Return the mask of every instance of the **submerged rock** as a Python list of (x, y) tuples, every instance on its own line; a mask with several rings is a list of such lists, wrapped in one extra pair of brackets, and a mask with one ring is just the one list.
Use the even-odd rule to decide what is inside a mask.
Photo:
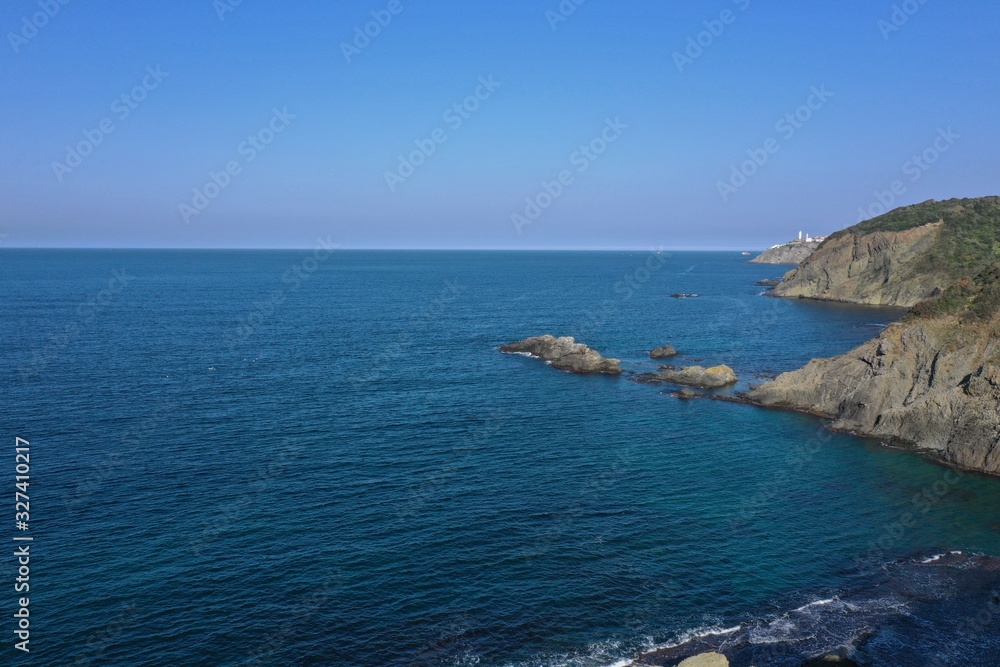
[(709, 389), (718, 388), (736, 383), (738, 378), (734, 371), (726, 365), (720, 365), (706, 369), (700, 366), (690, 366), (677, 370), (663, 370), (658, 375), (660, 379), (675, 383)]
[(654, 359), (660, 359), (672, 357), (678, 354), (677, 350), (673, 346), (668, 344), (654, 349), (650, 352), (650, 357)]
[(799, 598), (782, 611), (772, 610), (732, 628), (700, 632), (682, 643), (640, 654), (631, 667), (677, 667), (685, 659), (723, 650), (731, 667), (819, 667), (952, 665), (966, 667), (996, 667), (1000, 648), (1000, 558), (952, 553), (927, 557), (921, 556), (892, 563), (859, 566), (856, 581), (833, 598), (817, 596), (807, 605)]
[(842, 651), (838, 651), (819, 657), (811, 659), (803, 663), (801, 667), (860, 667), (859, 663), (842, 654)]
[(579, 374), (606, 374), (617, 375), (623, 373), (618, 359), (606, 358), (596, 351), (581, 343), (577, 343), (573, 337), (557, 337), (547, 334), (500, 346), (500, 352), (511, 354), (524, 354), (544, 360), (556, 368)]

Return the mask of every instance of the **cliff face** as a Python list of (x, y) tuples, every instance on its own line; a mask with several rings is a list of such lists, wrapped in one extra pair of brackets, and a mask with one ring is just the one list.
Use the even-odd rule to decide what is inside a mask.
[(897, 233), (882, 231), (865, 234), (848, 233), (835, 235), (826, 241), (798, 267), (786, 275), (771, 293), (775, 296), (800, 297), (878, 305), (911, 306), (953, 281), (943, 272), (922, 270), (927, 253), (935, 245), (942, 226), (942, 222), (935, 222)]
[(815, 360), (803, 368), (782, 375), (747, 394), (749, 400), (762, 405), (807, 411), (833, 419), (833, 428), (904, 442), (929, 451), (948, 463), (1000, 475), (1000, 322), (970, 323), (947, 317), (943, 318), (907, 320), (890, 326), (880, 336), (839, 357)]
[(812, 255), (821, 244), (816, 241), (793, 241), (788, 243), (769, 249), (750, 261), (751, 263), (766, 264), (799, 264)]
[(976, 199), (956, 199), (945, 201), (931, 201), (897, 209), (886, 214), (858, 224), (830, 236), (813, 254), (785, 276), (771, 294), (775, 296), (800, 297), (875, 305), (910, 306), (937, 294), (959, 279), (972, 276), (1000, 259), (1000, 197), (985, 197)]
[(1000, 475), (1000, 197), (925, 203), (900, 209), (830, 236), (811, 257), (785, 276), (773, 294), (873, 304), (912, 306), (908, 315), (872, 340), (843, 355), (813, 361), (801, 369), (784, 374), (746, 394), (747, 400), (762, 405), (806, 411), (833, 419), (833, 428), (906, 443), (929, 451), (948, 463)]

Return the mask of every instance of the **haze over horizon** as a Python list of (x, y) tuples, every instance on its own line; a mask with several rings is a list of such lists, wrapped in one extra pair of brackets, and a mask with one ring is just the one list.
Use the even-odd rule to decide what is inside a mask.
[(396, 0), (326, 3), (311, 0), (292, 7), (224, 0), (187, 0), (167, 6), (74, 3), (67, 0), (16, 0), (0, 10), (5, 41), (0, 80), (5, 88), (1, 175), (0, 247), (302, 248), (326, 238), (342, 248), (758, 250), (806, 233), (825, 235), (886, 209), (933, 199), (999, 195), (997, 105), (1000, 93), (984, 79), (1000, 68), (995, 36), (1000, 6), (980, 1), (849, 2), (824, 5), (733, 0), (619, 5), (598, 0), (490, 3)]

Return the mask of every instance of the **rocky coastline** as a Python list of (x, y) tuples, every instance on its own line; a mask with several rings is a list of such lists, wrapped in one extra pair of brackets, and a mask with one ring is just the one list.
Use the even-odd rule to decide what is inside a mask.
[[(896, 306), (911, 306), (910, 313), (869, 341), (840, 356), (815, 360), (741, 395), (755, 405), (800, 411), (830, 419), (832, 428), (921, 450), (950, 465), (1000, 476), (1000, 270), (995, 246), (1000, 239), (1000, 198), (990, 197), (977, 200), (934, 201), (894, 211), (831, 236), (816, 253), (783, 278), (770, 295)], [(985, 239), (980, 250), (968, 237)], [(949, 238), (957, 236), (964, 242), (957, 244)]]
[[(740, 394), (712, 397), (808, 413), (830, 420), (832, 428), (921, 450), (950, 465), (1000, 476), (1000, 196), (976, 199), (933, 201), (896, 210), (831, 235), (795, 269), (787, 273), (769, 295), (911, 308), (906, 316), (871, 340), (842, 355), (814, 361)], [(571, 373), (623, 374), (619, 359), (609, 359), (573, 339), (545, 335), (502, 346), (501, 352), (529, 354)], [(637, 382), (674, 384), (714, 390), (737, 383), (737, 374), (726, 365), (707, 368), (662, 366), (658, 372), (633, 376)], [(677, 350), (667, 345), (650, 351), (653, 359), (673, 356)], [(697, 397), (691, 390), (682, 390), (677, 397)]]
[(543, 360), (555, 368), (578, 374), (599, 374), (620, 375), (622, 371), (619, 359), (606, 358), (598, 352), (581, 343), (577, 343), (573, 337), (557, 337), (546, 334), (501, 346), (499, 351), (509, 354), (522, 354)]
[[(820, 359), (742, 392), (702, 393), (686, 388), (719, 389), (737, 382), (736, 373), (727, 366), (661, 366), (659, 372), (634, 375), (635, 382), (684, 385), (672, 395), (682, 399), (705, 398), (804, 412), (830, 421), (830, 428), (913, 448), (951, 466), (1000, 476), (1000, 196), (979, 199), (932, 202), (897, 210), (830, 236), (768, 293), (775, 296), (910, 308), (905, 316), (865, 343), (840, 356)], [(628, 667), (750, 667), (763, 664), (796, 667), (887, 664), (993, 664), (988, 657), (1000, 655), (1000, 558), (954, 552), (886, 564), (865, 587), (728, 629), (714, 629), (638, 656)], [(620, 360), (606, 358), (576, 340), (545, 335), (500, 347), (501, 352), (528, 354), (571, 372), (621, 374)], [(649, 351), (652, 359), (673, 357), (678, 351), (668, 345)], [(968, 609), (981, 610), (975, 619), (968, 618)]]
[(1000, 476), (1000, 369), (997, 365), (1000, 343), (991, 324), (962, 324), (946, 319), (902, 321), (887, 328), (876, 338), (839, 357), (814, 360), (801, 369), (785, 373), (743, 395), (750, 402), (761, 406), (793, 409), (830, 419), (832, 428), (920, 449), (949, 464)]
[(749, 261), (749, 263), (783, 265), (781, 264), (796, 265), (802, 262), (812, 255), (820, 245), (820, 241), (797, 239), (787, 243), (770, 248)]

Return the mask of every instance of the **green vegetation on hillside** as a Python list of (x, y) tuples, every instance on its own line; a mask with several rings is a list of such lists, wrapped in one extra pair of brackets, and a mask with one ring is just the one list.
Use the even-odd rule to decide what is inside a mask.
[(899, 232), (940, 221), (944, 223), (940, 236), (927, 255), (924, 270), (944, 273), (956, 279), (974, 276), (1000, 259), (1000, 196), (970, 199), (932, 200), (923, 203), (896, 209), (888, 213), (855, 225), (838, 233), (867, 234), (877, 232)]
[(940, 295), (917, 304), (911, 311), (911, 317), (936, 317), (956, 315), (968, 320), (989, 320), (1000, 312), (1000, 264), (995, 264), (970, 279), (961, 279), (947, 289)]

